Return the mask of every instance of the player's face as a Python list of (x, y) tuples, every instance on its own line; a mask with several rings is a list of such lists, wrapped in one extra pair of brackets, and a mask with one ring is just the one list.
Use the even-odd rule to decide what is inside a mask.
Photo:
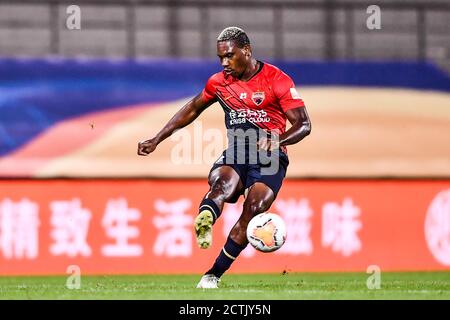
[(236, 78), (240, 78), (242, 76), (248, 65), (250, 60), (250, 50), (248, 46), (240, 48), (236, 45), (234, 41), (223, 41), (217, 43), (217, 54), (219, 58), (225, 73), (232, 76)]

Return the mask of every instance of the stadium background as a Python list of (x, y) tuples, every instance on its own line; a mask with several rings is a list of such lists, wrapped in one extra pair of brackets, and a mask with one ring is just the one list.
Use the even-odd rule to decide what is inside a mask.
[[(276, 64), (293, 78), (307, 106), (313, 126), (312, 134), (299, 144), (288, 148), (291, 161), (286, 181), (271, 211), (281, 214), (288, 223), (288, 242), (277, 254), (259, 254), (249, 247), (231, 269), (230, 273), (329, 271), (364, 271), (372, 264), (384, 271), (450, 270), (450, 75), (450, 5), (448, 1), (381, 1), (381, 30), (366, 28), (368, 1), (147, 1), (79, 0), (73, 3), (61, 1), (0, 1), (0, 214), (0, 275), (34, 275), (65, 274), (68, 265), (78, 265), (84, 274), (202, 273), (212, 264), (243, 204), (229, 205), (215, 228), (213, 248), (204, 252), (196, 247), (191, 225), (199, 202), (207, 190), (206, 174), (221, 150), (212, 149), (210, 132), (223, 131), (223, 112), (215, 104), (175, 140), (168, 139), (148, 158), (136, 156), (137, 141), (152, 137), (183, 103), (201, 90), (209, 75), (221, 69), (215, 54), (215, 39), (224, 26), (239, 25), (249, 34), (255, 57)], [(68, 5), (75, 4), (81, 8), (81, 30), (69, 30), (66, 25)], [(176, 163), (174, 151), (188, 153), (183, 163)], [(191, 146), (180, 151), (181, 141)]]

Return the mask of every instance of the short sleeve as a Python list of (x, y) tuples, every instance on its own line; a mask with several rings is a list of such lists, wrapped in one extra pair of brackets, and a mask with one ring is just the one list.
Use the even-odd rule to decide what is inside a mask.
[(275, 78), (273, 86), (275, 95), (278, 99), (280, 106), (285, 113), (288, 110), (300, 107), (304, 107), (305, 105), (297, 90), (293, 81), (290, 77), (283, 72), (280, 71), (279, 75)]
[(202, 89), (202, 94), (203, 100), (207, 103), (215, 101), (216, 97), (215, 93), (216, 89), (215, 88), (217, 83), (216, 76), (217, 75), (212, 75), (208, 80), (203, 90)]

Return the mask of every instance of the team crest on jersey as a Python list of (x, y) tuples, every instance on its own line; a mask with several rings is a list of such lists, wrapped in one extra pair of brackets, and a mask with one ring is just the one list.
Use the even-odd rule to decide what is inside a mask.
[(254, 92), (252, 95), (252, 99), (254, 103), (258, 106), (264, 101), (265, 97), (265, 93), (263, 92)]

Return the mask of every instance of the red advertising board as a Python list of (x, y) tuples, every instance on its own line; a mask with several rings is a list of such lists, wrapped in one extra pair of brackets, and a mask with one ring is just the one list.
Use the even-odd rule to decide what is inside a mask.
[[(243, 198), (236, 204), (227, 204), (222, 215), (214, 227), (213, 247), (206, 250), (197, 248), (192, 227), (199, 203), (208, 189), (205, 180), (131, 180), (0, 180), (0, 275), (65, 274), (69, 265), (78, 265), (84, 274), (202, 273), (210, 267), (224, 243), (228, 232), (240, 214)], [(287, 242), (280, 250), (272, 253), (261, 253), (248, 246), (228, 272), (236, 273), (271, 272), (362, 271), (375, 264), (383, 271), (450, 270), (450, 181), (402, 180), (286, 180), (275, 202), (269, 211), (280, 214), (288, 226)]]

